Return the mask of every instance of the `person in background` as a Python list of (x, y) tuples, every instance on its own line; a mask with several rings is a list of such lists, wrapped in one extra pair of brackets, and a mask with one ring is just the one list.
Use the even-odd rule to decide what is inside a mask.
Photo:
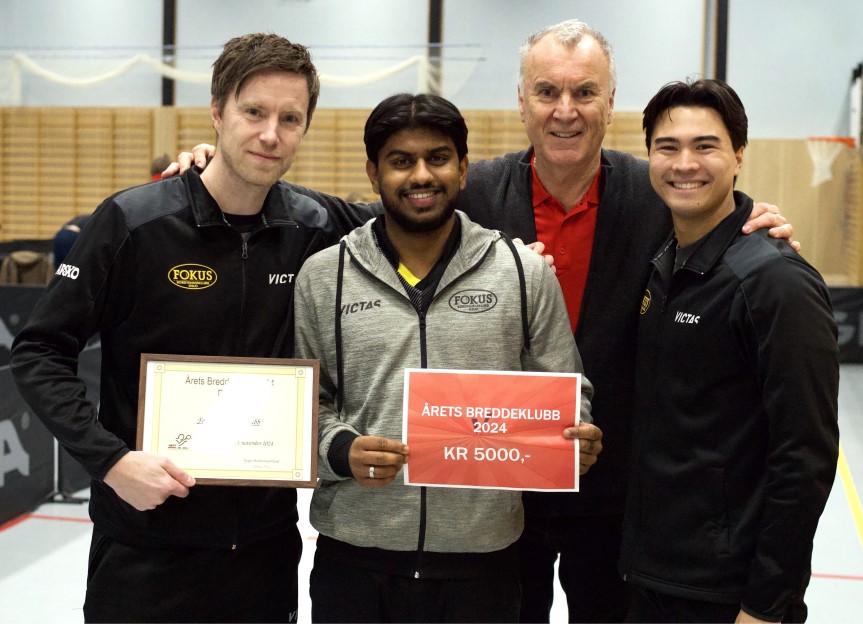
[(52, 246), (54, 265), (55, 272), (64, 262), (66, 257), (71, 249), (82, 229), (89, 220), (91, 215), (78, 215), (64, 224), (54, 235)]
[[(89, 220), (91, 215), (78, 215), (64, 224), (56, 233), (53, 240), (53, 249), (54, 267), (56, 271), (63, 264), (65, 259), (82, 229)], [(165, 153), (153, 159), (150, 169), (150, 181), (156, 181), (160, 180), (162, 171), (168, 167), (171, 163), (170, 157)]]
[(170, 158), (167, 154), (163, 154), (154, 158), (151, 164), (150, 171), (150, 181), (156, 181), (161, 179), (161, 173), (172, 163)]
[(806, 619), (805, 590), (809, 581), (813, 538), (834, 479), (838, 454), (838, 361), (837, 330), (827, 288), (819, 274), (784, 241), (768, 238), (762, 231), (747, 237), (739, 232), (752, 210), (753, 200), (734, 189), (747, 142), (747, 119), (742, 102), (732, 88), (717, 79), (665, 85), (645, 107), (644, 120), (651, 184), (670, 211), (674, 228), (656, 251), (645, 293), (637, 302), (640, 312), (632, 454), (620, 571), (634, 588), (628, 622), (801, 622)]

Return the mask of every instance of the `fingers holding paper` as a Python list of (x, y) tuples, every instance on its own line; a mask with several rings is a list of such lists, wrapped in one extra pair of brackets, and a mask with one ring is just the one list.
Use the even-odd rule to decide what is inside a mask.
[(139, 451), (130, 451), (114, 464), (104, 478), (104, 483), (111, 487), (120, 498), (139, 511), (153, 510), (171, 496), (185, 498), (189, 493), (189, 488), (195, 485), (195, 479), (179, 468), (167, 458)]
[(577, 426), (564, 429), (564, 437), (571, 439), (579, 439), (579, 452), (580, 474), (585, 475), (593, 465), (597, 462), (598, 456), (601, 452), (603, 447), (602, 442), (603, 433), (597, 426), (589, 423), (580, 422)]
[(390, 484), (406, 461), (409, 450), (406, 444), (399, 441), (377, 436), (360, 436), (353, 441), (349, 453), (349, 463), (353, 477), (361, 485), (367, 487), (383, 487)]

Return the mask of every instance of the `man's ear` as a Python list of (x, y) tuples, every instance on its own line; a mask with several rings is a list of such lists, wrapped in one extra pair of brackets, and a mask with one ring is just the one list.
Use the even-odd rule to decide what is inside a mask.
[(462, 190), (466, 187), (467, 174), (469, 166), (468, 156), (466, 155), (459, 161), (459, 168), (460, 190)]
[(218, 134), (220, 134), (221, 126), (221, 113), (219, 109), (218, 105), (214, 97), (211, 101), (211, 120), (214, 128)]
[(608, 118), (607, 123), (610, 125), (613, 116), (614, 104), (616, 89), (611, 92), (609, 100), (609, 105)]
[(378, 169), (376, 164), (372, 160), (367, 160), (366, 165), (366, 172), (369, 179), (371, 183), (373, 191), (378, 194), (380, 194), (379, 185), (378, 186), (377, 175)]
[(522, 90), (522, 86), (520, 83), (517, 87), (517, 100), (520, 117), (521, 122), (524, 123), (525, 119), (524, 114), (524, 104)]

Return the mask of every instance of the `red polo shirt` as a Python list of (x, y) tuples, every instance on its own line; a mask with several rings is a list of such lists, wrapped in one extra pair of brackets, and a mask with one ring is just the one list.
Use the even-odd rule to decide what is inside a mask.
[(534, 163), (532, 160), (532, 195), (537, 239), (545, 244), (545, 253), (553, 255), (556, 268), (556, 274), (561, 285), (569, 315), (571, 327), (574, 332), (577, 325), (589, 267), (596, 224), (596, 216), (600, 198), (599, 187), (601, 167), (598, 169), (590, 188), (575, 206), (569, 211), (544, 188), (536, 172)]

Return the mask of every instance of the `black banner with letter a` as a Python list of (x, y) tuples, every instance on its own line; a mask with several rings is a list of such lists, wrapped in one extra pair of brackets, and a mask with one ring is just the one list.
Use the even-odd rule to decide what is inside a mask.
[(834, 315), (838, 325), (839, 360), (843, 363), (863, 363), (863, 288), (831, 288), (830, 292), (833, 305)]
[[(90, 479), (81, 466), (56, 444), (52, 436), (19, 394), (9, 367), (9, 355), (14, 337), (25, 324), (30, 313), (44, 290), (43, 286), (5, 285), (0, 287), (0, 524), (32, 510), (52, 494), (60, 494), (66, 499), (89, 485)], [(99, 392), (101, 349), (97, 340), (86, 347), (79, 357), (78, 373), (87, 385), (87, 397), (98, 406)]]

